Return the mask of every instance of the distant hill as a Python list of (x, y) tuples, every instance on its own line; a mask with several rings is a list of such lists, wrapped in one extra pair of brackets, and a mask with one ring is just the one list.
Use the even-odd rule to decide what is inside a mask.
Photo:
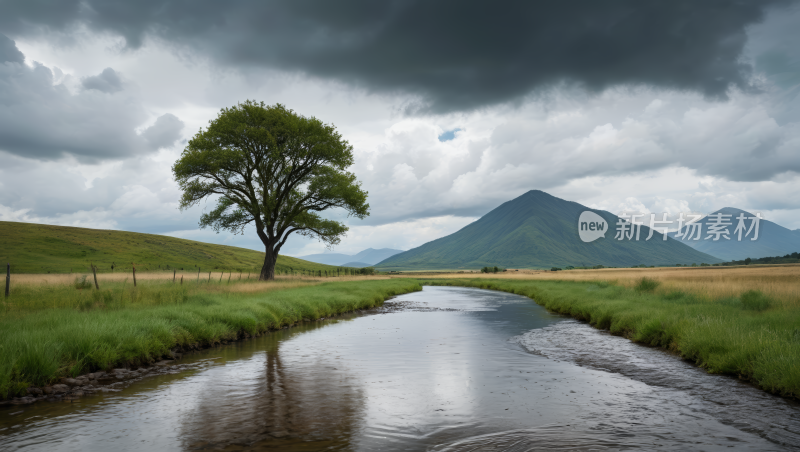
[(300, 259), (329, 265), (348, 266), (346, 263), (360, 262), (368, 264), (364, 266), (373, 265), (403, 251), (389, 248), (377, 249), (369, 248), (354, 255), (350, 255), (338, 253), (328, 253), (300, 256)]
[[(650, 229), (642, 226), (640, 241), (615, 240), (617, 217), (609, 212), (590, 209), (577, 203), (560, 199), (539, 190), (533, 190), (498, 207), (455, 233), (391, 257), (375, 266), (381, 270), (391, 270), (480, 268), (484, 266), (498, 266), (514, 268), (539, 268), (600, 265), (609, 266), (660, 265), (719, 263), (720, 259), (698, 251), (671, 238), (665, 241), (657, 231), (649, 241), (645, 241)], [(578, 220), (581, 213), (590, 210), (605, 219), (609, 228), (606, 236), (589, 243), (581, 242), (578, 232)]]
[[(785, 228), (773, 222), (761, 219), (759, 223), (759, 235), (757, 240), (752, 241), (753, 231), (747, 238), (743, 235), (748, 231), (743, 231), (741, 242), (733, 234), (738, 223), (737, 217), (742, 213), (747, 217), (755, 216), (741, 209), (725, 207), (698, 221), (702, 226), (702, 233), (699, 240), (687, 240), (683, 238), (677, 239), (697, 250), (714, 256), (726, 261), (742, 260), (748, 257), (753, 259), (766, 257), (779, 256), (800, 251), (800, 233)], [(704, 240), (708, 235), (708, 226), (711, 221), (710, 217), (718, 213), (730, 216), (727, 221), (733, 224), (728, 226), (730, 241), (721, 236), (718, 241)], [(751, 222), (747, 219), (744, 224), (749, 228)], [(669, 233), (671, 237), (675, 238), (677, 232)], [(681, 232), (687, 232), (686, 225)]]
[(301, 256), (298, 258), (311, 262), (328, 265), (341, 265), (346, 262), (354, 260), (354, 256), (338, 253), (326, 253), (322, 254), (316, 254)]
[[(259, 273), (264, 259), (264, 253), (248, 249), (200, 242), (164, 236), (121, 231), (81, 228), (0, 221), (0, 263), (11, 263), (13, 273), (63, 273), (88, 271), (90, 263), (94, 263), (100, 272), (110, 272), (112, 263), (118, 272), (130, 270), (133, 261), (139, 270), (198, 270), (250, 271)], [(275, 271), (284, 272), (291, 268), (295, 270), (332, 270), (332, 267), (285, 256), (279, 256)]]
[(342, 267), (346, 267), (361, 268), (372, 266), (372, 264), (365, 263), (363, 262), (349, 262), (344, 264), (343, 263)]

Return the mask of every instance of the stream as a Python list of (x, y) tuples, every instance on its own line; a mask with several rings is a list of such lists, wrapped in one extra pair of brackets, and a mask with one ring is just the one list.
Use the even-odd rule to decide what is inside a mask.
[(734, 378), (709, 374), (664, 351), (641, 346), (570, 319), (549, 313), (526, 297), (472, 288), (425, 287), (423, 291), (396, 297), (378, 309), (315, 322), (185, 356), (180, 362), (184, 371), (144, 378), (117, 392), (103, 393), (75, 400), (0, 407), (0, 451), (278, 450), (285, 451), (347, 450), (361, 451), (694, 450), (800, 450), (800, 404), (768, 394)]

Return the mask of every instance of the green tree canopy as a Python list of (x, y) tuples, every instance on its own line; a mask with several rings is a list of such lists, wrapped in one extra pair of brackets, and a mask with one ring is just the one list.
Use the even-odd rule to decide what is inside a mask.
[(366, 201), (367, 195), (354, 175), (346, 170), (353, 164), (352, 147), (334, 128), (313, 117), (304, 117), (281, 105), (268, 106), (261, 102), (247, 101), (230, 108), (222, 109), (218, 117), (210, 122), (206, 130), (201, 129), (190, 141), (173, 167), (173, 174), (183, 193), (179, 207), (184, 210), (209, 197), (216, 199), (216, 207), (201, 216), (200, 226), (242, 234), (247, 225), (253, 225), (266, 250), (265, 262), (260, 275), (261, 280), (274, 279), (274, 266), (280, 250), (292, 233), (321, 240), (329, 246), (337, 244), (348, 229), (343, 223), (323, 218), (320, 213), (328, 209), (339, 208), (358, 218), (369, 216), (369, 206)]

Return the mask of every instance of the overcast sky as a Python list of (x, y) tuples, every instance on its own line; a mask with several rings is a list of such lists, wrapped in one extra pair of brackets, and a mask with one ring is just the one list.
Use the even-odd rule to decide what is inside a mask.
[[(709, 213), (726, 206), (761, 212), (768, 219), (795, 230), (800, 224), (800, 4), (786, 1), (563, 1), (559, 2), (387, 1), (58, 1), (0, 1), (0, 219), (164, 234), (264, 250), (252, 231), (242, 236), (197, 229), (203, 206), (179, 212), (179, 191), (170, 170), (186, 142), (222, 109), (248, 99), (277, 103), (335, 125), (356, 150), (353, 170), (369, 193), (371, 215), (365, 220), (344, 219), (352, 229), (335, 251), (352, 254), (369, 247), (409, 249), (455, 231), (504, 202), (532, 189), (616, 213), (626, 210)], [(281, 251), (292, 256), (324, 251), (322, 243), (297, 238)]]

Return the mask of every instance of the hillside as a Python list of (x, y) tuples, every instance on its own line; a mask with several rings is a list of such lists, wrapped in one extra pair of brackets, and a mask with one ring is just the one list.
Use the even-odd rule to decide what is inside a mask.
[[(649, 241), (645, 241), (650, 229), (643, 226), (640, 241), (614, 240), (617, 217), (609, 212), (590, 209), (577, 203), (563, 200), (538, 190), (534, 190), (503, 204), (476, 221), (453, 234), (427, 243), (419, 247), (391, 257), (375, 265), (378, 270), (445, 269), (476, 269), (485, 266), (498, 266), (514, 268), (538, 268), (603, 265), (608, 266), (659, 265), (718, 263), (719, 259), (695, 250), (673, 239), (664, 240), (657, 231)], [(606, 236), (589, 243), (581, 242), (578, 232), (578, 220), (581, 212), (591, 210), (605, 219), (609, 228)]]
[[(260, 271), (264, 253), (242, 248), (205, 243), (159, 235), (110, 230), (104, 230), (0, 221), (0, 263), (11, 263), (13, 273), (64, 273), (86, 271), (91, 263), (95, 264), (100, 272), (110, 272), (113, 264), (116, 272), (130, 270), (132, 261), (139, 270), (201, 269), (205, 270)], [(318, 264), (287, 256), (280, 256), (275, 271), (302, 270), (330, 270), (335, 267)]]
[(364, 266), (376, 264), (390, 257), (403, 251), (389, 248), (377, 249), (369, 248), (354, 255), (350, 255), (338, 253), (327, 253), (299, 256), (300, 259), (323, 264), (342, 266), (352, 266), (347, 263), (364, 263)]
[[(755, 216), (741, 209), (726, 207), (715, 212), (696, 222), (703, 225), (700, 240), (679, 240), (697, 250), (714, 256), (726, 261), (741, 260), (749, 257), (753, 259), (775, 256), (781, 256), (789, 253), (800, 252), (800, 234), (770, 221), (762, 219), (759, 223), (759, 235), (757, 240), (752, 241), (753, 232), (747, 237), (743, 236), (747, 231), (743, 231), (741, 242), (733, 234), (738, 223), (737, 217), (742, 213), (747, 217)], [(728, 226), (730, 241), (720, 237), (719, 241), (706, 240), (710, 215), (720, 213), (730, 216), (728, 220), (732, 225)], [(749, 228), (751, 222), (745, 219), (745, 227)], [(676, 233), (669, 234), (673, 239)], [(684, 226), (683, 233), (688, 229)]]

